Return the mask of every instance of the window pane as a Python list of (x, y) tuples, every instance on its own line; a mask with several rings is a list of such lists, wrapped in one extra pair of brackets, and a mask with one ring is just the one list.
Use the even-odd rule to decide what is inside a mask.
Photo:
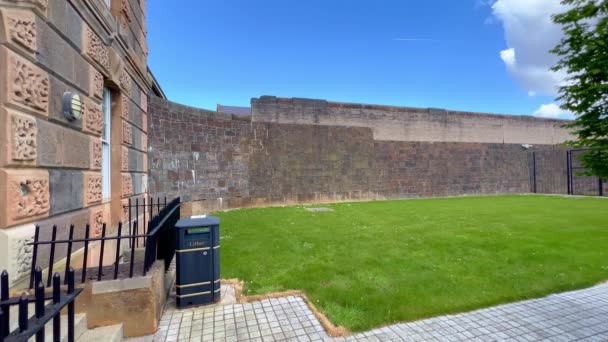
[(104, 117), (104, 126), (102, 138), (102, 195), (103, 199), (107, 199), (111, 197), (111, 187), (110, 189), (111, 181), (111, 153), (110, 146), (111, 130), (111, 93), (108, 89), (104, 89), (103, 107)]
[(104, 142), (102, 145), (102, 161), (103, 159), (102, 168), (102, 194), (104, 199), (110, 198), (110, 162), (109, 164), (110, 156), (110, 145)]
[(104, 122), (102, 138), (103, 140), (110, 141), (111, 125), (111, 120), (110, 122), (111, 114), (111, 93), (108, 89), (104, 89), (103, 109), (104, 115)]

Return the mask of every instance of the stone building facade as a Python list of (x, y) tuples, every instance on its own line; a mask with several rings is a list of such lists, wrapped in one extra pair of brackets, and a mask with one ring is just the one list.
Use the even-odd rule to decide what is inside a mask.
[[(124, 219), (123, 204), (130, 198), (147, 194), (147, 98), (150, 93), (162, 94), (147, 66), (148, 47), (146, 41), (146, 0), (0, 0), (0, 269), (8, 269), (12, 281), (29, 274), (31, 247), (26, 244), (32, 240), (35, 225), (41, 226), (40, 239), (48, 239), (53, 224), (58, 226), (58, 239), (66, 238), (70, 224), (75, 226), (75, 237), (83, 237), (86, 224), (90, 224), (92, 236), (101, 235), (101, 223), (107, 223), (110, 235), (116, 231), (117, 223)], [(77, 94), (82, 101), (82, 119), (71, 120), (64, 116), (63, 98), (66, 92)], [(59, 249), (57, 259), (65, 255), (65, 248)], [(43, 252), (39, 265), (46, 263)]]

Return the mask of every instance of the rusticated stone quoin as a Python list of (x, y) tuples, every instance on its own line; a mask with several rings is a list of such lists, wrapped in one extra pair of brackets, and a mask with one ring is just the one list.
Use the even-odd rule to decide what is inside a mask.
[[(145, 153), (143, 155), (143, 172), (148, 172), (148, 155), (149, 154)], [(146, 180), (146, 184), (147, 186), (147, 182)]]
[(122, 176), (122, 183), (121, 181), (122, 187), (122, 195), (123, 197), (127, 197), (133, 194), (133, 183), (131, 174), (125, 173), (123, 173)]
[(122, 170), (124, 171), (128, 171), (129, 167), (129, 150), (127, 147), (123, 146), (121, 148), (121, 160)]
[(121, 19), (121, 23), (124, 29), (127, 30), (129, 26), (129, 22), (130, 24), (132, 22), (132, 18), (130, 9), (129, 4), (129, 0), (120, 0), (121, 2), (120, 13)]
[(123, 121), (122, 128), (123, 128), (122, 133), (123, 133), (122, 138), (123, 136), (123, 142), (128, 144), (132, 144), (132, 128), (130, 124), (125, 121)]
[(83, 126), (84, 131), (97, 135), (101, 135), (103, 130), (104, 120), (101, 105), (96, 103), (89, 99), (85, 98), (83, 101), (84, 107), (83, 114), (84, 128)]
[(119, 82), (122, 89), (130, 96), (132, 95), (132, 81), (131, 77), (127, 71), (126, 68), (123, 68), (120, 74), (119, 78)]
[(3, 10), (4, 30), (8, 36), (6, 39), (14, 42), (18, 44), (32, 52), (36, 51), (37, 47), (36, 36), (36, 23), (34, 14), (32, 12), (20, 10)]
[(126, 120), (130, 119), (129, 118), (129, 100), (127, 96), (123, 95), (121, 97), (121, 116)]
[(142, 117), (142, 127), (143, 132), (148, 132), (148, 116), (147, 114), (143, 114)]
[(33, 246), (29, 245), (34, 239), (35, 228), (34, 224), (27, 224), (3, 230), (0, 230), (0, 265), (9, 272), (9, 286), (12, 286), (29, 274), (31, 270), (32, 254)]
[(147, 134), (141, 134), (141, 150), (146, 151), (147, 151), (148, 147), (148, 141)]
[(0, 217), (0, 227), (4, 227), (48, 216), (50, 208), (49, 181), (49, 176), (47, 171), (39, 170), (1, 170), (0, 175), (0, 196), (4, 196), (0, 202), (0, 210), (5, 211)]
[(97, 170), (101, 169), (102, 165), (102, 142), (97, 138), (92, 138), (90, 148), (90, 158), (91, 164), (90, 168), (96, 170)]
[(10, 102), (21, 107), (29, 109), (48, 116), (49, 94), (49, 81), (48, 74), (25, 59), (7, 50), (3, 49), (2, 54), (5, 57), (0, 59), (3, 65), (8, 58), (8, 62), (3, 66), (7, 69), (7, 82), (3, 87), (7, 93), (3, 95)]
[(128, 203), (129, 205), (128, 199), (124, 199), (122, 200), (121, 201), (121, 222), (126, 225), (129, 221), (129, 210)]
[(91, 237), (100, 237), (102, 234), (103, 224), (105, 220), (104, 210), (103, 206), (100, 207), (91, 209), (90, 224), (91, 233)]
[(25, 237), (11, 241), (10, 247), (12, 250), (11, 254), (16, 256), (13, 260), (13, 268), (17, 273), (16, 277), (20, 278), (31, 272), (32, 255), (33, 251), (33, 245), (30, 245), (30, 243), (34, 242), (34, 236)]
[(109, 70), (110, 66), (110, 61), (108, 48), (102, 41), (96, 33), (92, 31), (89, 27), (85, 25), (83, 32), (83, 50), (84, 54), (96, 62), (106, 70)]
[(11, 115), (12, 137), (11, 141), (12, 153), (12, 160), (17, 161), (32, 161), (36, 160), (37, 154), (37, 128), (36, 121), (34, 118), (24, 115), (14, 113)]
[(92, 204), (98, 203), (102, 201), (102, 179), (100, 173), (85, 172), (84, 174), (83, 181), (85, 189), (84, 194), (84, 205), (88, 206)]
[(148, 112), (148, 100), (147, 96), (141, 96), (140, 101), (140, 106), (143, 112), (146, 113)]
[(102, 74), (92, 67), (90, 68), (89, 81), (90, 83), (89, 88), (89, 92), (91, 97), (95, 97), (100, 99), (103, 98), (104, 79)]

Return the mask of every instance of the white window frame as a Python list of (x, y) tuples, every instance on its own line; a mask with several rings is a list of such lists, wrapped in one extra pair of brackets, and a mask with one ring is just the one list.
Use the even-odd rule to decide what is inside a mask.
[(111, 198), (111, 91), (104, 87), (103, 96), (104, 127), (102, 137), (102, 198), (106, 200)]
[(109, 8), (111, 5), (111, 0), (104, 0), (104, 2)]

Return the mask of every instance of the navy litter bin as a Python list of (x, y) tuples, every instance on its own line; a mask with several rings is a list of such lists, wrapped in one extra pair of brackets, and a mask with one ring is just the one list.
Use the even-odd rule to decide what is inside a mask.
[(176, 225), (176, 303), (178, 308), (214, 303), (220, 300), (220, 269), (219, 218), (211, 216), (203, 216), (180, 220)]

